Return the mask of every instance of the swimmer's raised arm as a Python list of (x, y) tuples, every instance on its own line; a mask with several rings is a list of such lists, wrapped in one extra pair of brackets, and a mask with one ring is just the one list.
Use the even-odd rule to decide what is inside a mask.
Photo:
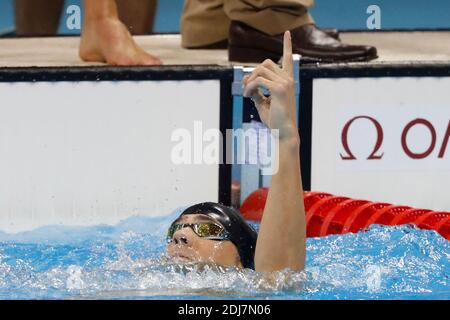
[[(281, 68), (269, 59), (256, 68), (252, 74), (244, 79), (245, 87), (244, 96), (253, 98), (261, 119), (269, 128), (279, 130), (279, 140), (278, 171), (273, 175), (258, 236), (255, 254), (255, 270), (259, 272), (271, 272), (287, 268), (298, 271), (303, 269), (305, 264), (305, 240), (306, 236), (305, 215), (300, 167), (300, 139), (297, 126), (296, 103), (293, 70), (292, 46), (290, 32), (285, 32), (284, 37), (284, 44), (283, 67)], [(265, 97), (258, 88), (262, 86), (270, 90), (270, 97)]]

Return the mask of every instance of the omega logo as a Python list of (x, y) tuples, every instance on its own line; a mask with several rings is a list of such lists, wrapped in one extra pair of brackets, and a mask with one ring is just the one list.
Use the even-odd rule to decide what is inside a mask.
[[(422, 118), (418, 118), (407, 123), (403, 130), (400, 138), (401, 140), (402, 151), (411, 159), (423, 159), (428, 157), (435, 149), (437, 142), (437, 133), (433, 124), (427, 120)], [(384, 153), (380, 151), (384, 140), (383, 125), (376, 119), (369, 116), (361, 115), (353, 118), (348, 121), (343, 128), (341, 135), (341, 141), (345, 152), (340, 154), (342, 160), (355, 160), (357, 159), (352, 152), (348, 142), (348, 135), (351, 125), (356, 121), (362, 119), (369, 120), (375, 128), (377, 133), (377, 138), (371, 153), (367, 158), (367, 160), (379, 160), (383, 158)], [(413, 152), (407, 142), (408, 134), (412, 128), (419, 125), (423, 126), (431, 133), (431, 140), (427, 149), (422, 152)], [(450, 136), (450, 120), (449, 120), (445, 134), (438, 154), (438, 158), (444, 158), (444, 157)]]

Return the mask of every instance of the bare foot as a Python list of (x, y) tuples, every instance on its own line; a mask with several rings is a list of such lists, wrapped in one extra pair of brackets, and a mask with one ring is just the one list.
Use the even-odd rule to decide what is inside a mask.
[(83, 29), (79, 51), (80, 58), (85, 61), (96, 62), (105, 62), (114, 65), (158, 65), (162, 64), (160, 59), (145, 52), (142, 48), (137, 45), (126, 27), (118, 19), (112, 18), (105, 18), (86, 23)]

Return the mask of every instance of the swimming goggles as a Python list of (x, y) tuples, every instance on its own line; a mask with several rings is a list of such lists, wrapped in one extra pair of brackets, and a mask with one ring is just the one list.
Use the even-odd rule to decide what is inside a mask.
[(192, 229), (196, 235), (204, 239), (211, 240), (229, 240), (229, 234), (224, 228), (224, 227), (215, 223), (206, 222), (204, 223), (194, 223), (190, 224), (176, 223), (172, 224), (168, 231), (167, 240), (170, 241), (173, 239), (173, 235), (179, 230), (188, 227)]

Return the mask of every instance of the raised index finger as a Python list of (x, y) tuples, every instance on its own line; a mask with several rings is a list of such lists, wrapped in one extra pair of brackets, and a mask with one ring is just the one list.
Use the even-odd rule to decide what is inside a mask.
[(292, 47), (292, 43), (290, 31), (286, 31), (284, 34), (284, 39), (283, 60), (283, 70), (287, 72), (288, 74), (292, 76), (293, 74), (293, 60)]

